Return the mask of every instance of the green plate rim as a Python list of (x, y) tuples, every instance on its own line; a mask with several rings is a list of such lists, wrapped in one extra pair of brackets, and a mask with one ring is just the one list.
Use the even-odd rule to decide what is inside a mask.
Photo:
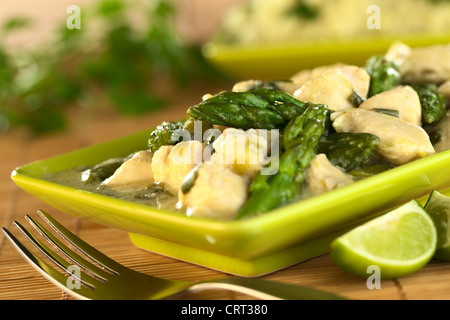
[[(12, 180), (22, 188), (31, 187), (52, 193), (59, 196), (64, 195), (82, 202), (91, 201), (112, 210), (118, 207), (124, 206), (128, 208), (128, 212), (123, 213), (123, 218), (130, 218), (130, 213), (135, 218), (144, 223), (158, 222), (182, 226), (191, 230), (182, 231), (195, 237), (195, 232), (199, 232), (227, 240), (228, 244), (208, 244), (207, 250), (217, 250), (221, 253), (245, 257), (252, 257), (275, 251), (292, 244), (307, 240), (324, 233), (332, 231), (374, 213), (410, 200), (410, 192), (414, 192), (419, 198), (434, 189), (439, 190), (450, 186), (450, 181), (439, 185), (432, 185), (428, 175), (436, 174), (436, 170), (446, 170), (445, 163), (450, 161), (450, 150), (433, 155), (424, 159), (418, 160), (339, 189), (316, 196), (275, 210), (267, 214), (238, 221), (222, 221), (193, 217), (189, 217), (173, 212), (167, 212), (147, 206), (112, 198), (108, 196), (82, 191), (43, 180), (32, 171), (36, 167), (44, 167), (48, 170), (48, 166), (59, 162), (63, 159), (78, 156), (84, 152), (93, 152), (106, 149), (117, 144), (125, 144), (130, 139), (138, 139), (146, 136), (149, 131), (145, 131), (110, 141), (83, 148), (61, 155), (33, 162), (16, 168), (11, 174)], [(332, 210), (337, 206), (349, 205), (350, 199), (363, 199), (360, 190), (364, 190), (364, 197), (372, 196), (376, 199), (375, 203), (363, 203), (364, 210), (359, 211), (359, 206), (348, 209), (346, 213), (329, 221), (326, 210)], [(278, 233), (286, 228), (291, 228), (293, 224), (300, 224), (306, 220), (313, 227), (300, 230), (287, 230), (286, 234), (276, 235), (275, 229)], [(266, 235), (275, 236), (272, 243), (258, 247), (257, 240), (263, 240)], [(391, 194), (392, 190), (404, 195), (403, 199), (394, 198)], [(385, 196), (390, 197), (389, 201), (382, 203), (376, 201)], [(318, 209), (325, 213), (325, 217), (316, 213)], [(203, 240), (199, 247), (203, 246), (208, 242)], [(402, 192), (397, 190), (397, 186), (403, 188)], [(385, 195), (386, 190), (390, 193)]]

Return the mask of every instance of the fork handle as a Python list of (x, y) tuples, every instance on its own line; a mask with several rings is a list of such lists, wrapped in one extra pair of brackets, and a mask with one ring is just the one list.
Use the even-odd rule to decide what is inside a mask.
[(243, 293), (260, 299), (279, 300), (345, 300), (342, 297), (326, 292), (301, 286), (287, 284), (259, 279), (251, 278), (225, 278), (210, 281), (200, 282), (188, 288), (187, 291), (196, 291), (212, 289), (223, 289)]

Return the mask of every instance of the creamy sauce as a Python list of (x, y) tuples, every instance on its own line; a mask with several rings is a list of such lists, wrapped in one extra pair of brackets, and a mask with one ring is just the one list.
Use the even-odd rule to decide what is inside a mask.
[(85, 182), (82, 178), (82, 174), (85, 168), (74, 168), (55, 173), (48, 174), (45, 178), (46, 180), (74, 188), (108, 196), (124, 200), (147, 205), (160, 209), (181, 212), (177, 207), (178, 198), (165, 191), (162, 186), (157, 184), (153, 185), (131, 185), (112, 188), (102, 185), (101, 186), (101, 181), (95, 181)]
[[(68, 186), (77, 189), (108, 196), (127, 201), (151, 206), (159, 209), (186, 214), (185, 209), (180, 209), (177, 205), (178, 201), (178, 197), (171, 194), (164, 189), (163, 185), (159, 184), (143, 185), (145, 184), (131, 184), (113, 188), (109, 186), (103, 185), (101, 180), (91, 180), (87, 183), (83, 177), (83, 172), (89, 168), (83, 167), (64, 170), (56, 173), (51, 173), (44, 177), (47, 180), (62, 185)], [(367, 172), (363, 170), (356, 175), (352, 175), (352, 178), (357, 181), (389, 169), (380, 164), (381, 169), (375, 165), (368, 167)], [(303, 190), (292, 202), (300, 201), (313, 196), (318, 195), (308, 190), (308, 188), (304, 188)]]

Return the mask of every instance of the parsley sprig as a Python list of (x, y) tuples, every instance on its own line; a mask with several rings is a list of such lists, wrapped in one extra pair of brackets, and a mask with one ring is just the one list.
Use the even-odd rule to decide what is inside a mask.
[[(200, 45), (184, 43), (180, 38), (175, 28), (176, 6), (168, 0), (150, 1), (145, 11), (141, 11), (145, 25), (137, 27), (129, 14), (130, 6), (127, 2), (118, 0), (98, 0), (92, 8), (82, 9), (82, 29), (68, 29), (65, 22), (55, 31), (54, 44), (13, 51), (5, 45), (6, 39), (19, 30), (32, 27), (32, 21), (26, 18), (14, 17), (2, 25), (0, 32), (0, 133), (12, 127), (23, 127), (33, 133), (37, 134), (66, 129), (68, 125), (67, 111), (74, 107), (94, 108), (100, 101), (107, 101), (107, 105), (116, 109), (120, 114), (135, 116), (154, 111), (169, 103), (170, 99), (154, 89), (153, 84), (165, 79), (179, 87), (186, 87), (199, 80), (219, 81), (223, 76), (202, 57)], [(96, 22), (103, 26), (100, 32), (93, 30)], [(91, 38), (93, 33), (100, 33), (94, 42)]]

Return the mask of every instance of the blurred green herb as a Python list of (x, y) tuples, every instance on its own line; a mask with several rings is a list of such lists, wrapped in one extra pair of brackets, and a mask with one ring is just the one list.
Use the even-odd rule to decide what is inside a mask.
[(13, 17), (5, 22), (2, 28), (4, 32), (8, 32), (23, 28), (31, 25), (31, 21), (28, 18), (24, 17)]
[[(15, 32), (32, 26), (32, 22), (25, 18), (16, 17), (1, 25), (0, 42), (0, 133), (10, 127), (24, 127), (35, 133), (42, 133), (65, 129), (67, 125), (67, 109), (75, 105), (94, 108), (98, 96), (106, 97), (113, 108), (125, 115), (140, 115), (157, 109), (165, 105), (170, 98), (165, 97), (153, 87), (162, 81), (168, 81), (178, 86), (186, 86), (198, 80), (218, 80), (222, 76), (203, 58), (199, 46), (183, 43), (179, 37), (175, 28), (176, 7), (168, 0), (151, 1), (144, 11), (140, 11), (145, 22), (143, 26), (137, 26), (131, 16), (128, 2), (116, 0), (101, 0), (94, 4), (93, 10), (83, 9), (82, 24), (81, 29), (68, 29), (65, 23), (55, 32), (55, 43), (51, 46), (13, 52), (7, 49), (3, 42)], [(93, 40), (87, 37), (98, 31), (93, 22), (99, 23), (102, 29), (98, 39)]]
[(287, 14), (295, 16), (300, 18), (304, 20), (312, 20), (316, 19), (319, 15), (319, 11), (316, 7), (309, 4), (304, 0), (296, 0), (294, 6), (290, 8), (287, 12)]

